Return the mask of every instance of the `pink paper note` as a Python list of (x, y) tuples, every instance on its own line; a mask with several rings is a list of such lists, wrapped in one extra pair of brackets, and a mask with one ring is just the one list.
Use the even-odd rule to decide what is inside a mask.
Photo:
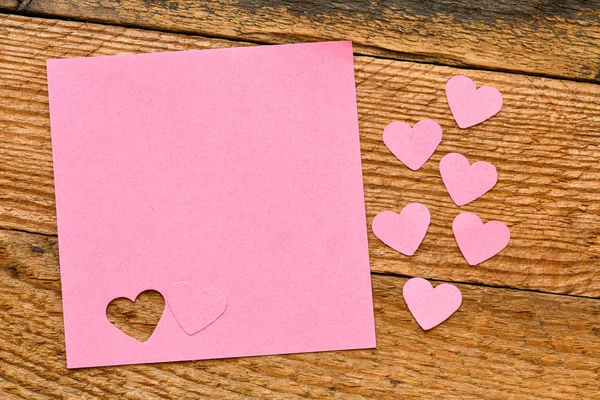
[[(351, 42), (320, 43), (57, 60), (47, 61), (67, 357), (68, 367), (77, 367), (231, 357), (375, 347), (375, 336)], [(191, 335), (183, 329), (168, 306), (148, 342), (140, 343), (117, 329), (105, 318), (106, 305), (117, 296), (133, 298), (144, 289), (158, 290), (185, 320)], [(192, 333), (217, 314), (218, 299), (201, 305), (208, 315), (192, 317), (188, 306), (179, 311), (181, 296), (200, 303), (205, 296), (188, 291), (169, 301), (169, 287), (183, 281), (199, 291), (207, 287), (223, 292), (227, 310), (197, 333)]]
[(179, 282), (174, 284), (168, 289), (167, 300), (170, 309), (182, 328), (190, 335), (195, 334), (209, 326), (221, 316), (225, 312), (227, 304), (226, 298), (224, 294), (221, 290), (213, 288), (204, 288), (200, 290), (186, 282)]

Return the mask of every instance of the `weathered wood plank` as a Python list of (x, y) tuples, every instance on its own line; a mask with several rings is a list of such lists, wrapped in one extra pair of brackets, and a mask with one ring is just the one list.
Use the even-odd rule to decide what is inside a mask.
[(18, 7), (18, 1), (16, 0), (0, 0), (0, 10), (3, 10), (16, 11)]
[(427, 333), (419, 329), (406, 308), (400, 291), (405, 278), (374, 275), (373, 279), (378, 345), (377, 350), (320, 353), (78, 370), (66, 370), (61, 310), (57, 242), (55, 237), (0, 230), (0, 302), (1, 312), (0, 349), (0, 391), (11, 398), (86, 398), (112, 396), (124, 399), (186, 398), (191, 396), (213, 398), (274, 398), (281, 399), (312, 398), (374, 398), (379, 399), (420, 398), (503, 399), (511, 398), (594, 399), (600, 389), (600, 328), (597, 323), (600, 318), (600, 300), (462, 285), (458, 285), (465, 298), (461, 309), (445, 323)]
[[(505, 107), (501, 114), (481, 126), (462, 131), (455, 126), (444, 98), (444, 81), (457, 72), (451, 68), (356, 57), (356, 67), (365, 186), (369, 224), (378, 212), (388, 209), (397, 210), (411, 201), (422, 201), (432, 210), (432, 225), (420, 251), (412, 258), (405, 257), (382, 245), (374, 236), (370, 237), (373, 270), (446, 280), (461, 281), (599, 297), (600, 291), (598, 257), (600, 253), (600, 189), (596, 184), (600, 178), (598, 139), (600, 135), (600, 88), (594, 85), (495, 73), (473, 71), (468, 73), (480, 83), (494, 84), (505, 94)], [(7, 228), (55, 234), (54, 202), (44, 59), (48, 58), (228, 46), (227, 42), (96, 25), (11, 17), (0, 24), (0, 110), (1, 175), (0, 225)], [(499, 256), (477, 267), (469, 267), (458, 251), (450, 228), (453, 218), (461, 211), (450, 200), (441, 181), (437, 167), (440, 157), (451, 151), (460, 151), (474, 160), (486, 160), (495, 164), (500, 174), (499, 184), (487, 195), (462, 209), (476, 212), (485, 219), (496, 219), (506, 222), (512, 230), (512, 244)], [(444, 128), (444, 141), (432, 159), (419, 172), (412, 172), (400, 164), (387, 150), (381, 140), (381, 131), (390, 120), (397, 119), (412, 123), (422, 118), (436, 118)]]
[(156, 327), (165, 309), (165, 300), (160, 292), (153, 290), (148, 290), (138, 294), (134, 301), (128, 298), (124, 297), (113, 299), (106, 309), (106, 316), (111, 323), (129, 336), (141, 342), (145, 342), (150, 338)]
[(530, 0), (512, 0), (504, 1), (434, 0), (425, 2), (410, 0), (309, 1), (293, 0), (239, 0), (185, 1), (111, 0), (107, 1), (85, 0), (74, 2), (70, 0), (33, 0), (24, 8), (29, 13), (170, 31), (192, 33), (208, 36), (258, 41), (264, 43), (280, 43), (312, 40), (353, 40), (359, 54), (374, 55), (412, 61), (420, 61), (497, 70), (505, 70), (600, 82), (600, 1), (552, 0), (542, 2)]
[[(477, 82), (495, 85), (504, 94), (505, 106), (500, 114), (480, 126), (462, 131), (455, 126), (444, 97), (444, 82), (459, 71), (452, 68), (362, 57), (355, 58), (368, 225), (378, 212), (389, 209), (396, 210), (413, 201), (424, 202), (431, 210), (433, 224), (416, 256), (406, 257), (386, 247), (370, 234), (372, 270), (437, 279), (600, 297), (600, 188), (597, 183), (600, 179), (600, 86), (596, 85), (499, 73), (467, 71)], [(56, 234), (47, 98), (44, 60), (48, 58), (231, 46), (232, 42), (106, 26), (9, 16), (0, 23), (0, 227)], [(380, 137), (386, 123), (396, 119), (413, 123), (422, 118), (435, 118), (444, 127), (444, 140), (430, 161), (418, 172), (409, 171), (386, 149)], [(469, 267), (458, 251), (451, 230), (452, 220), (462, 210), (477, 212), (484, 220), (495, 219), (506, 222), (512, 231), (512, 244), (498, 256), (476, 267)], [(460, 209), (451, 202), (439, 177), (438, 164), (442, 156), (451, 151), (461, 152), (472, 160), (490, 160), (499, 170), (499, 181), (496, 187), (482, 198)]]

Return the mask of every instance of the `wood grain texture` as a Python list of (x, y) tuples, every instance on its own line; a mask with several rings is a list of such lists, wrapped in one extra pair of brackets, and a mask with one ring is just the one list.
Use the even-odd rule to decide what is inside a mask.
[(19, 2), (16, 0), (0, 0), (0, 10), (4, 9), (5, 10), (15, 10), (15, 12), (18, 8)]
[(135, 299), (131, 299), (124, 297), (120, 297), (113, 300), (107, 305), (106, 312), (106, 316), (110, 322), (127, 335), (141, 342), (145, 342), (150, 338), (163, 314), (165, 307), (165, 299), (157, 290), (147, 290), (138, 294)]
[[(460, 71), (452, 68), (362, 57), (355, 57), (365, 192), (369, 225), (376, 214), (384, 210), (398, 210), (410, 202), (418, 201), (428, 205), (432, 215), (432, 226), (416, 256), (406, 257), (388, 248), (370, 233), (370, 251), (373, 271), (436, 279), (595, 297), (600, 297), (600, 163), (600, 86), (596, 85), (508, 74), (477, 71), (467, 72), (478, 84), (493, 84), (504, 94), (505, 106), (500, 114), (481, 125), (467, 130), (458, 130), (451, 116), (444, 95), (445, 80)], [(239, 43), (108, 26), (8, 16), (0, 24), (0, 227), (56, 235), (52, 168), (44, 59), (51, 58), (232, 46)], [(430, 160), (417, 173), (407, 169), (388, 151), (381, 139), (382, 130), (392, 119), (413, 123), (423, 118), (435, 118), (444, 129), (443, 142)], [(485, 221), (493, 219), (505, 222), (511, 230), (512, 242), (500, 255), (476, 267), (469, 267), (458, 250), (451, 229), (452, 220), (462, 210), (475, 212)], [(472, 161), (481, 160), (492, 162), (499, 170), (499, 182), (493, 190), (469, 205), (459, 208), (452, 203), (439, 176), (438, 161), (448, 152), (461, 152)]]
[(314, 1), (294, 0), (213, 0), (209, 1), (135, 0), (34, 0), (21, 5), (21, 12), (130, 26), (268, 43), (326, 40), (353, 40), (360, 54), (400, 59), (497, 70), (505, 70), (600, 82), (600, 0), (554, 0), (478, 0), (433, 0), (429, 1), (401, 0)]
[(368, 350), (304, 354), (76, 370), (66, 370), (61, 308), (57, 242), (55, 237), (19, 232), (0, 230), (0, 325), (0, 390), (3, 399), (89, 398), (106, 397), (125, 399), (191, 398), (272, 399), (326, 398), (351, 399), (369, 398), (380, 399), (438, 398), (443, 399), (595, 399), (600, 390), (600, 300), (464, 285), (458, 285), (464, 296), (463, 306), (448, 321), (431, 331), (423, 332), (416, 324), (407, 310), (400, 293), (405, 278), (375, 275), (373, 279), (378, 349)]

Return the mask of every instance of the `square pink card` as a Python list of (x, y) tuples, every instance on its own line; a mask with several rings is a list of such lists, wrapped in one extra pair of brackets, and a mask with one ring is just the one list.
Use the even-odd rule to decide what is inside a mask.
[[(64, 314), (68, 368), (246, 356), (375, 347), (375, 336), (357, 114), (352, 47), (350, 42), (319, 43), (54, 60), (47, 62)], [(107, 305), (118, 296), (132, 299), (148, 288), (162, 293), (167, 304), (154, 333), (146, 342), (138, 342), (111, 324), (106, 315)]]

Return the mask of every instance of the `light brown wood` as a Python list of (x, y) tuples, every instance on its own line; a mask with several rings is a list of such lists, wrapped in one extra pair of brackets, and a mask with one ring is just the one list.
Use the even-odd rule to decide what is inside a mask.
[(0, 9), (15, 10), (15, 12), (18, 6), (18, 1), (16, 0), (0, 0)]
[(57, 241), (55, 237), (19, 232), (0, 230), (0, 319), (0, 391), (2, 399), (89, 398), (149, 399), (170, 398), (223, 398), (296, 399), (300, 398), (383, 399), (437, 398), (442, 399), (594, 399), (600, 391), (600, 300), (464, 285), (458, 285), (464, 297), (462, 307), (447, 322), (425, 333), (418, 327), (404, 304), (401, 293), (404, 278), (374, 275), (373, 280), (377, 333), (377, 349), (133, 366), (69, 370), (65, 368)]
[(113, 300), (108, 304), (106, 311), (106, 316), (110, 322), (123, 332), (141, 342), (145, 342), (150, 338), (163, 314), (165, 306), (165, 301), (162, 295), (158, 291), (152, 290), (146, 290), (137, 295), (136, 299), (131, 299), (124, 297), (120, 297)]
[(117, 0), (100, 1), (90, 0), (34, 0), (21, 2), (20, 12), (147, 28), (266, 43), (280, 43), (325, 40), (353, 40), (360, 54), (414, 61), (511, 71), (600, 82), (600, 4), (598, 0), (577, 1), (551, 0), (542, 2), (531, 0), (481, 0), (477, 1), (457, 0), (414, 1), (410, 0), (305, 1), (299, 0), (183, 0), (179, 1)]
[[(359, 56), (355, 58), (365, 191), (369, 227), (375, 215), (382, 210), (397, 210), (410, 202), (421, 201), (431, 209), (432, 224), (422, 246), (414, 257), (406, 257), (388, 248), (370, 233), (372, 269), (377, 272), (594, 297), (600, 297), (600, 162), (600, 85), (481, 71), (461, 71), (451, 68)], [(100, 25), (5, 16), (0, 27), (0, 227), (56, 235), (51, 153), (44, 59), (50, 58), (221, 47), (244, 44), (233, 42)], [(504, 94), (505, 104), (502, 113), (481, 125), (464, 131), (456, 127), (445, 100), (444, 85), (448, 78), (459, 72), (465, 72), (479, 84), (493, 84)], [(380, 135), (387, 123), (397, 119), (413, 123), (422, 118), (435, 118), (444, 128), (444, 139), (438, 150), (420, 171), (412, 172), (400, 163), (384, 146)], [(500, 255), (476, 267), (470, 267), (460, 254), (451, 231), (453, 218), (462, 210), (476, 212), (485, 221), (493, 219), (507, 223), (512, 233), (511, 244)], [(439, 177), (438, 162), (447, 152), (461, 152), (472, 161), (481, 160), (492, 162), (498, 169), (499, 181), (495, 188), (483, 197), (460, 209), (452, 203)]]

